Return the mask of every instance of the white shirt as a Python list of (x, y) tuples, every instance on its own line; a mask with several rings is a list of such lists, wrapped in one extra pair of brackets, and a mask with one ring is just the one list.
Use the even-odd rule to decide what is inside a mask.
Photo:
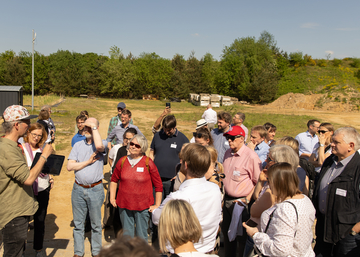
[[(190, 203), (193, 208), (195, 213), (199, 220), (203, 231), (203, 241), (198, 241), (200, 242), (193, 244), (197, 251), (204, 253), (214, 250), (216, 237), (221, 219), (221, 211), (222, 213), (221, 202), (222, 198), (219, 186), (212, 182), (206, 181), (205, 177), (201, 178), (197, 178), (186, 180), (180, 185), (179, 190), (168, 195), (159, 208), (155, 209), (152, 214), (152, 220), (156, 226), (158, 225), (162, 209), (168, 201), (176, 199), (181, 199)], [(172, 252), (174, 250), (168, 249)]]
[[(255, 233), (253, 239), (255, 244), (263, 255), (268, 256), (298, 256), (309, 257), (315, 256), (311, 245), (313, 237), (312, 226), (315, 219), (315, 209), (311, 201), (307, 196), (303, 195), (305, 197), (301, 199), (290, 199), (277, 204), (263, 212), (261, 216), (261, 232)], [(274, 211), (267, 233), (264, 233), (269, 220), (270, 214)], [(296, 207), (298, 214), (298, 221), (297, 219), (295, 209), (290, 203), (286, 203), (286, 201), (292, 202)]]
[(123, 144), (117, 144), (113, 146), (110, 151), (108, 157), (113, 160), (112, 166), (110, 167), (113, 167), (114, 163), (114, 161), (116, 158), (118, 150), (122, 145)]
[[(299, 143), (299, 156), (304, 153), (309, 154), (311, 154), (312, 153), (315, 146), (318, 142), (318, 138), (317, 135), (312, 136), (308, 131), (307, 131), (297, 135), (295, 138)], [(306, 159), (308, 159), (307, 157)]]
[(216, 111), (212, 110), (214, 109), (208, 108), (210, 109), (205, 110), (202, 116), (202, 118), (206, 120), (207, 123), (212, 123), (216, 124), (217, 122), (217, 115)]

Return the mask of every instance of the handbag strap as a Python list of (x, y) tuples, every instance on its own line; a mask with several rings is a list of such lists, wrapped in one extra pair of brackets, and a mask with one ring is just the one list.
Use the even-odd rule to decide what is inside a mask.
[[(264, 233), (266, 233), (269, 227), (271, 220), (276, 209), (270, 214), (269, 220), (265, 229)], [(296, 207), (292, 202), (288, 201), (283, 201), (289, 203), (294, 207), (296, 213), (297, 219), (297, 224), (298, 222), (298, 212)], [(295, 234), (296, 236), (296, 232), (295, 230)]]

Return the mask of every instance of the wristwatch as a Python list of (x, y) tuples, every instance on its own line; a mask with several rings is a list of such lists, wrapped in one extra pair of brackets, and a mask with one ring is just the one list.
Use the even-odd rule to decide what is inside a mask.
[(358, 234), (353, 230), (351, 230), (350, 234), (354, 236)]
[(97, 127), (95, 126), (91, 129), (93, 130), (97, 130)]
[(325, 145), (324, 144), (320, 144), (320, 147), (324, 147)]

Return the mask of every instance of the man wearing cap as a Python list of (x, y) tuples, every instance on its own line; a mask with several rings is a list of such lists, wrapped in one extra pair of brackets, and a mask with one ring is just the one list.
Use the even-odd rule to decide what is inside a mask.
[(210, 131), (212, 131), (213, 130), (215, 125), (217, 122), (217, 115), (216, 111), (213, 110), (211, 104), (209, 104), (208, 103), (207, 108), (204, 112), (202, 116), (203, 119), (205, 119), (208, 125)]
[(224, 133), (228, 132), (231, 127), (230, 125), (231, 121), (231, 117), (230, 113), (226, 112), (219, 112), (217, 115), (217, 122), (218, 128), (212, 130), (211, 133), (212, 136), (214, 141), (214, 146), (218, 153), (218, 156), (217, 161), (221, 163), (223, 163), (224, 157), (225, 152), (230, 148), (229, 146), (229, 142), (225, 139), (224, 134)]
[[(201, 119), (196, 122), (197, 128), (196, 126), (196, 131), (201, 128), (204, 127), (202, 128), (207, 128), (208, 130), (208, 125), (205, 119)], [(190, 143), (195, 143), (195, 137), (193, 136), (190, 141)]]
[[(108, 137), (109, 135), (115, 127), (116, 126), (121, 124), (121, 114), (122, 110), (126, 109), (126, 106), (124, 102), (119, 102), (117, 106), (118, 115), (115, 116), (110, 119), (107, 135)], [(113, 145), (117, 144), (116, 143), (116, 139), (113, 139), (112, 144)], [(133, 124), (133, 121), (131, 117), (129, 123), (132, 124)]]
[(38, 208), (38, 204), (34, 198), (32, 185), (42, 170), (45, 163), (53, 150), (51, 144), (47, 144), (42, 152), (41, 157), (33, 168), (29, 171), (21, 146), (18, 142), (19, 138), (25, 135), (30, 124), (30, 119), (36, 118), (38, 115), (29, 115), (27, 109), (18, 105), (14, 105), (7, 107), (3, 114), (4, 121), (2, 125), (6, 135), (0, 138), (0, 230), (2, 230), (4, 247), (4, 256), (22, 256), (27, 237), (28, 222), (31, 215), (34, 215)]
[(94, 118), (88, 118), (85, 122), (84, 134), (86, 139), (75, 144), (70, 153), (68, 159), (67, 170), (75, 172), (75, 183), (74, 183), (71, 197), (74, 223), (74, 257), (84, 256), (84, 225), (87, 212), (89, 211), (92, 231), (91, 238), (91, 246), (92, 256), (97, 256), (101, 250), (102, 244), (101, 206), (104, 200), (104, 191), (102, 183), (103, 173), (104, 157), (106, 153), (106, 141), (101, 139), (99, 131), (99, 122)]
[[(225, 256), (235, 256), (238, 251), (242, 257), (246, 240), (246, 231), (244, 230), (242, 236), (238, 236), (234, 241), (230, 242), (227, 232), (231, 222), (233, 209), (237, 201), (241, 202), (240, 205), (245, 207), (242, 213), (242, 220), (238, 222), (246, 221), (250, 217), (247, 209), (247, 205), (250, 201), (253, 191), (259, 177), (261, 169), (261, 161), (256, 153), (244, 144), (245, 131), (241, 127), (237, 126), (233, 126), (224, 136), (229, 143), (230, 149), (225, 152), (223, 165), (225, 177), (223, 180), (225, 192), (223, 211), (223, 217), (222, 230), (224, 233), (224, 240)], [(237, 246), (238, 242), (240, 248), (237, 252)]]

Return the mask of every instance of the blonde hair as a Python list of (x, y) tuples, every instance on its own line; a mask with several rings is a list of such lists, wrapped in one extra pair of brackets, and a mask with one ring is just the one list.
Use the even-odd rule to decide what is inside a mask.
[(285, 136), (281, 138), (276, 142), (276, 145), (285, 145), (290, 146), (298, 155), (299, 151), (299, 142), (297, 140), (290, 136)]
[(199, 221), (193, 209), (189, 203), (184, 200), (170, 200), (164, 207), (161, 213), (159, 224), (159, 233), (158, 231), (160, 249), (164, 252), (168, 251), (166, 248), (166, 243), (169, 242), (171, 247), (175, 249), (184, 244), (188, 242), (197, 243), (202, 237), (202, 229)]
[(208, 146), (206, 147), (210, 154), (211, 159), (211, 163), (214, 163), (216, 168), (217, 165), (217, 172), (220, 173), (224, 173), (224, 169), (222, 164), (217, 161), (218, 154), (216, 149), (215, 148), (211, 146)]

